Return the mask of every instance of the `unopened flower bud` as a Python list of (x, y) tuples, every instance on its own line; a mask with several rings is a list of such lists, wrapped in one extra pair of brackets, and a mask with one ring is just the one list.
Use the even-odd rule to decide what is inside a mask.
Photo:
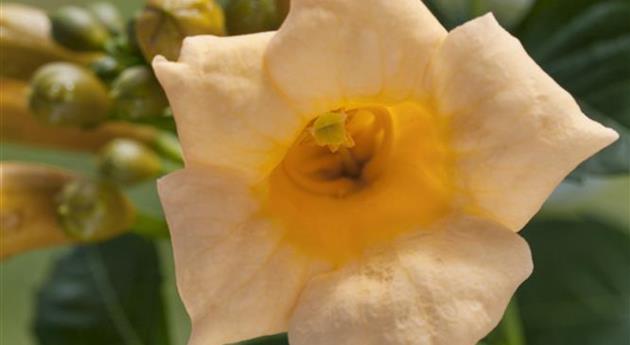
[(100, 153), (98, 162), (99, 170), (103, 177), (116, 183), (125, 185), (137, 183), (155, 176), (159, 174), (161, 170), (161, 162), (159, 156), (149, 148), (141, 143), (130, 139), (114, 139), (104, 147)]
[(0, 253), (0, 259), (34, 249), (66, 243), (71, 241), (64, 233), (58, 223), (55, 208), (55, 198), (66, 183), (72, 181), (75, 177), (72, 173), (47, 166), (12, 162), (2, 162), (0, 166), (0, 239), (2, 246)]
[(236, 35), (268, 31), (277, 29), (282, 23), (288, 12), (288, 0), (231, 0), (227, 2), (225, 9), (227, 30), (230, 35)]
[(79, 240), (91, 242), (105, 239), (129, 229), (133, 223), (135, 215), (133, 206), (115, 185), (107, 182), (82, 180), (72, 182), (64, 187), (58, 199), (57, 214), (63, 229), (68, 235)]
[(101, 122), (107, 117), (109, 105), (108, 94), (106, 88), (97, 77), (88, 70), (79, 66), (67, 63), (50, 63), (37, 70), (31, 81), (31, 89), (29, 97), (29, 105), (34, 115), (43, 122), (53, 125), (61, 125), (87, 127), (93, 126)]
[(82, 53), (66, 49), (52, 40), (50, 33), (50, 21), (46, 13), (38, 8), (16, 3), (9, 3), (1, 2), (0, 7), (0, 76), (13, 79), (28, 80), (37, 68), (47, 63), (57, 61), (64, 61), (80, 63), (89, 63), (96, 54), (92, 52)]
[(108, 2), (98, 2), (87, 5), (87, 9), (102, 25), (106, 27), (108, 31), (112, 34), (117, 34), (122, 33), (125, 29), (125, 24), (123, 19), (119, 11), (115, 6)]
[(106, 42), (110, 36), (106, 27), (91, 13), (86, 9), (75, 6), (67, 6), (59, 9), (50, 16), (52, 27), (52, 35), (55, 40), (62, 45), (70, 49), (80, 51), (89, 51), (102, 50)]
[(138, 120), (162, 116), (168, 104), (166, 97), (159, 83), (150, 68), (143, 66), (134, 66), (124, 70), (112, 85), (112, 89), (110, 94), (115, 103), (116, 112), (118, 117), (134, 120)]
[(114, 80), (118, 76), (121, 71), (121, 66), (120, 62), (116, 59), (108, 55), (106, 55), (96, 60), (90, 64), (90, 68), (100, 79), (108, 82)]
[(138, 43), (145, 58), (150, 61), (157, 55), (162, 55), (171, 60), (177, 60), (182, 42), (185, 37), (205, 34), (224, 35), (224, 18), (222, 8), (212, 0), (149, 0), (147, 5), (136, 19), (135, 27)]
[(166, 131), (162, 131), (157, 134), (152, 142), (152, 146), (159, 154), (168, 159), (174, 162), (179, 163), (183, 163), (183, 155), (181, 145), (176, 135)]

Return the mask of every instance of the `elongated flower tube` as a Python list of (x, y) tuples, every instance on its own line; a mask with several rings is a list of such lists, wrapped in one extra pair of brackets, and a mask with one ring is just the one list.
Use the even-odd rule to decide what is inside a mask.
[(483, 16), (447, 32), (419, 0), (293, 0), (287, 19), (279, 31), (223, 38), (204, 35), (185, 39), (178, 63), (158, 57), (152, 63), (172, 105), (182, 143), (186, 167), (159, 181), (159, 190), (172, 234), (179, 291), (193, 322), (190, 345), (223, 344), (287, 330), (291, 345), (409, 345), (473, 345), (498, 323), (514, 291), (532, 272), (530, 249), (518, 233), (562, 179), (582, 161), (615, 140), (618, 134), (586, 118), (572, 97), (538, 67), (517, 40), (499, 26), (492, 15)]

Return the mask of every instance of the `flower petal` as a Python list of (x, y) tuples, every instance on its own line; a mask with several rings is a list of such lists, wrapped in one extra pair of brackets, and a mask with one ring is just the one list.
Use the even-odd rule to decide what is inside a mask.
[(266, 57), (267, 67), (272, 78), (280, 89), (304, 112), (320, 112), (334, 109), (344, 101), (378, 97), (397, 100), (407, 97), (422, 76), (435, 47), (446, 36), (446, 32), (420, 0), (369, 0), (353, 1), (331, 0), (292, 0), (289, 15), (271, 42)]
[(258, 336), (286, 331), (289, 317), (300, 292), (315, 269), (312, 262), (300, 256), (281, 241), (281, 233), (269, 222), (256, 217), (258, 204), (250, 195), (246, 184), (240, 180), (209, 169), (188, 168), (169, 175), (159, 181), (159, 191), (171, 231), (179, 292), (192, 321), (192, 333), (189, 345), (220, 345)]
[(372, 255), (363, 261), (313, 279), (302, 293), (289, 328), (289, 337), (291, 345), (325, 345), (338, 343), (341, 338), (345, 345), (417, 344), (428, 345), (473, 345), (497, 325), (515, 289), (532, 271), (531, 256), (527, 244), (516, 234), (501, 226), (472, 218), (447, 221), (436, 226), (436, 231), (419, 234), (398, 243), (391, 249)]
[(187, 165), (210, 165), (235, 169), (249, 179), (254, 180), (266, 175), (278, 162), (304, 123), (288, 106), (274, 90), (262, 68), (262, 55), (273, 33), (262, 33), (251, 35), (229, 37), (199, 36), (185, 38), (178, 63), (170, 62), (159, 56), (155, 59), (153, 65), (157, 75), (166, 92), (173, 110)]
[(437, 112), (451, 117), (454, 145), (459, 157), (459, 167), (462, 172), (464, 188), (472, 193), (473, 202), (481, 213), (496, 219), (513, 230), (520, 230), (537, 211), (548, 196), (567, 174), (581, 162), (618, 138), (616, 133), (587, 118), (572, 97), (551, 79), (527, 54), (517, 39), (500, 27), (491, 14), (464, 24), (450, 33), (432, 61), (430, 79)]

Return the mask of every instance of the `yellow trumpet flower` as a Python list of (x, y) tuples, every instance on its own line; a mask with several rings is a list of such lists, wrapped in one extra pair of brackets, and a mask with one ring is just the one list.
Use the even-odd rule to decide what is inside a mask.
[(389, 344), (473, 345), (497, 325), (514, 291), (532, 271), (531, 253), (518, 233), (562, 179), (582, 161), (615, 140), (618, 134), (585, 117), (572, 97), (539, 68), (516, 39), (499, 26), (492, 15), (483, 16), (447, 32), (419, 0), (293, 0), (286, 20), (279, 31), (232, 37), (197, 36), (185, 39), (178, 63), (157, 57), (152, 64), (171, 101), (187, 167), (160, 180), (159, 189), (172, 234), (179, 291), (192, 320), (191, 345), (216, 345), (288, 330), (291, 345)]

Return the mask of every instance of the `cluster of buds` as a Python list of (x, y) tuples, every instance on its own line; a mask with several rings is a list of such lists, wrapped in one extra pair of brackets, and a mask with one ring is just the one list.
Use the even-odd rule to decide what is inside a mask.
[(132, 203), (125, 192), (128, 188), (153, 179), (182, 165), (181, 152), (168, 102), (150, 66), (153, 56), (162, 55), (172, 60), (177, 59), (184, 37), (196, 35), (237, 35), (278, 29), (288, 12), (290, 0), (148, 0), (146, 6), (127, 22), (111, 3), (104, 2), (58, 8), (47, 15), (38, 9), (23, 5), (3, 4), (0, 19), (3, 54), (1, 59), (3, 95), (26, 96), (23, 101), (4, 96), (1, 105), (9, 128), (18, 129), (14, 135), (3, 128), (3, 137), (24, 143), (76, 150), (85, 150), (95, 153), (96, 175), (90, 177), (74, 172), (45, 166), (14, 162), (0, 164), (2, 179), (0, 217), (3, 226), (2, 239), (5, 244), (2, 257), (53, 244), (101, 241), (131, 229), (150, 235), (152, 230), (138, 229), (137, 222), (147, 223), (147, 218)]
[(233, 0), (216, 3), (212, 0), (151, 0), (126, 26), (116, 9), (110, 3), (98, 3), (83, 7), (75, 6), (61, 7), (50, 15), (51, 35), (55, 42), (66, 49), (77, 52), (93, 54), (91, 61), (85, 66), (72, 62), (44, 65), (37, 71), (31, 81), (30, 103), (33, 111), (42, 122), (50, 125), (92, 127), (109, 120), (120, 120), (136, 122), (168, 122), (169, 114), (167, 100), (148, 64), (155, 55), (162, 55), (170, 59), (177, 59), (183, 39), (188, 36), (204, 34), (218, 35), (251, 33), (276, 29), (281, 23), (288, 12), (289, 0)]

